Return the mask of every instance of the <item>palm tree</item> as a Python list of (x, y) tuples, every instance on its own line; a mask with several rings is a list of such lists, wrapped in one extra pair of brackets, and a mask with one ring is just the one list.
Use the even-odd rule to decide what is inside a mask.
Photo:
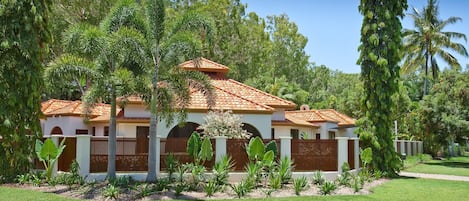
[[(88, 111), (92, 108), (94, 104), (102, 101), (110, 102), (111, 106), (108, 148), (108, 158), (107, 179), (114, 179), (116, 176), (116, 168), (115, 164), (116, 154), (116, 119), (117, 97), (126, 97), (136, 93), (136, 87), (141, 79), (137, 79), (138, 76), (143, 76), (144, 68), (147, 63), (147, 50), (144, 35), (146, 28), (143, 18), (140, 11), (140, 6), (133, 2), (122, 0), (115, 5), (111, 11), (98, 27), (85, 24), (79, 24), (71, 27), (65, 32), (64, 41), (64, 48), (68, 54), (63, 55), (46, 70), (46, 77), (52, 80), (74, 80), (81, 90), (84, 95), (82, 98)], [(85, 76), (87, 87), (81, 86), (81, 81)]]
[(404, 50), (406, 51), (404, 57), (404, 63), (402, 67), (402, 72), (407, 73), (416, 72), (421, 66), (425, 72), (424, 91), (424, 97), (427, 93), (427, 83), (428, 71), (432, 70), (433, 80), (438, 78), (439, 67), (436, 58), (440, 58), (454, 68), (461, 68), (461, 66), (455, 57), (448, 51), (452, 51), (464, 56), (469, 56), (463, 44), (452, 41), (455, 39), (462, 39), (467, 42), (465, 34), (454, 32), (447, 32), (442, 30), (448, 25), (456, 23), (462, 20), (460, 17), (450, 17), (444, 21), (438, 18), (439, 15), (437, 1), (435, 0), (428, 0), (428, 5), (421, 11), (414, 8), (414, 12), (410, 14), (414, 22), (415, 29), (413, 30), (406, 29), (403, 31), (404, 41)]
[[(150, 117), (148, 167), (147, 182), (152, 182), (156, 181), (156, 162), (156, 150), (157, 124), (160, 118), (164, 118), (169, 125), (177, 116), (179, 121), (183, 121), (186, 116), (185, 108), (188, 106), (190, 99), (190, 88), (203, 92), (207, 98), (209, 106), (213, 104), (213, 95), (211, 83), (209, 78), (201, 73), (193, 71), (184, 71), (176, 67), (179, 64), (189, 58), (192, 59), (196, 58), (201, 56), (202, 42), (198, 39), (197, 34), (202, 35), (207, 41), (211, 41), (213, 22), (202, 16), (194, 13), (190, 13), (185, 15), (176, 22), (170, 33), (165, 34), (165, 6), (163, 0), (152, 0), (144, 2), (146, 10), (148, 29), (147, 41), (150, 46), (150, 57), (152, 61), (150, 73), (151, 77), (149, 79), (151, 83), (150, 87), (142, 94), (150, 108)], [(193, 62), (198, 63), (196, 59)]]

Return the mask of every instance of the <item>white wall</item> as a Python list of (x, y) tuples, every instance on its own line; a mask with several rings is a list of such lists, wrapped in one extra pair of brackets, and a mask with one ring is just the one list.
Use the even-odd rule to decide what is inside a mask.
[(137, 126), (144, 126), (149, 127), (149, 124), (143, 123), (119, 123), (117, 127), (117, 136), (121, 136), (126, 137), (136, 138), (136, 132)]
[(291, 129), (298, 129), (300, 136), (303, 132), (305, 134), (305, 138), (308, 139), (315, 139), (315, 134), (319, 132), (319, 130), (315, 128), (311, 127), (312, 128), (304, 127), (285, 126), (273, 126), (273, 127), (275, 130), (275, 138), (284, 137), (290, 137), (291, 135)]
[(54, 117), (49, 117), (45, 120), (43, 122), (43, 128), (44, 136), (50, 136), (51, 132), (54, 127), (60, 127), (62, 131), (64, 136), (75, 136), (76, 130), (77, 129), (83, 129), (88, 130), (88, 126), (83, 122), (83, 118), (82, 117), (74, 116), (58, 116)]
[(148, 118), (150, 117), (150, 113), (147, 109), (146, 111), (146, 106), (142, 104), (128, 104), (125, 108), (124, 116), (127, 117), (143, 117)]
[(285, 119), (285, 109), (276, 109), (272, 115), (272, 120), (279, 121), (284, 121)]
[(354, 133), (354, 129), (355, 131), (356, 127), (351, 127), (353, 128), (342, 128), (338, 129), (338, 132), (336, 132), (336, 137), (357, 137), (356, 133), (355, 135)]

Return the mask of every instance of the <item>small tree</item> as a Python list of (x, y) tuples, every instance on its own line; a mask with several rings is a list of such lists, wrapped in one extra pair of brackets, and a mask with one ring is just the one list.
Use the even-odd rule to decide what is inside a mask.
[(241, 120), (241, 116), (233, 114), (231, 111), (225, 111), (220, 110), (216, 111), (210, 111), (204, 119), (206, 123), (199, 127), (204, 130), (204, 134), (210, 137), (219, 136), (226, 136), (230, 138), (245, 139), (249, 138), (252, 135), (242, 128), (243, 124)]

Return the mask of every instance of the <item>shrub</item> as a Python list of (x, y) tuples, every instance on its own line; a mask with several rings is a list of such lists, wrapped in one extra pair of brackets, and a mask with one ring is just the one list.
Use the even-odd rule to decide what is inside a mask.
[(280, 160), (277, 168), (280, 179), (282, 184), (288, 184), (292, 177), (293, 163), (288, 157), (285, 157)]
[(320, 187), (320, 193), (323, 195), (327, 195), (331, 194), (334, 190), (336, 190), (337, 187), (335, 183), (331, 181), (327, 181), (323, 183)]
[(241, 116), (233, 114), (231, 111), (209, 111), (205, 118), (204, 116), (205, 123), (199, 127), (204, 130), (204, 134), (210, 137), (219, 136), (227, 136), (228, 138), (243, 139), (247, 139), (252, 135), (245, 130), (243, 130), (243, 124), (241, 120)]
[(138, 186), (137, 190), (138, 192), (137, 196), (141, 198), (146, 197), (155, 193), (155, 188), (152, 184), (148, 184), (146, 183), (144, 184), (143, 184), (139, 186)]
[(352, 183), (352, 188), (353, 188), (355, 193), (360, 191), (361, 190), (363, 186), (362, 179), (360, 176), (355, 176), (354, 178), (353, 176)]
[(236, 194), (238, 197), (239, 198), (243, 197), (244, 196), (251, 190), (249, 186), (250, 186), (249, 182), (240, 181), (237, 185), (230, 185), (232, 189)]
[(108, 181), (113, 186), (119, 187), (125, 189), (130, 189), (131, 185), (135, 182), (134, 181), (131, 176), (122, 176)]
[(116, 185), (109, 184), (108, 186), (103, 189), (102, 193), (103, 197), (110, 199), (112, 199), (116, 200), (118, 197), (120, 193), (120, 191), (119, 187), (114, 186)]
[(16, 180), (18, 183), (18, 184), (22, 185), (27, 183), (31, 181), (32, 175), (29, 173), (25, 173), (27, 174), (22, 174), (17, 176), (16, 179)]
[(180, 196), (185, 189), (187, 188), (185, 184), (183, 183), (179, 183), (175, 186), (174, 191), (175, 189), (175, 194), (176, 196)]
[(282, 184), (281, 179), (279, 176), (280, 175), (275, 174), (277, 175), (272, 175), (270, 178), (269, 183), (271, 188), (275, 190), (280, 189)]
[(170, 179), (168, 178), (169, 179), (163, 178), (157, 180), (155, 190), (158, 191), (162, 191), (166, 189), (169, 190), (169, 184), (172, 182), (168, 180)]
[(204, 186), (204, 190), (205, 190), (207, 196), (210, 197), (219, 190), (219, 186), (217, 184), (215, 180), (209, 180), (207, 184)]
[(177, 170), (178, 160), (174, 157), (173, 153), (170, 152), (168, 156), (167, 156), (165, 161), (166, 169), (168, 172), (168, 179), (171, 181), (173, 181), (173, 175)]
[(217, 185), (224, 185), (228, 184), (228, 182), (229, 172), (233, 169), (234, 165), (233, 161), (232, 161), (231, 157), (224, 155), (226, 156), (223, 156), (221, 161), (216, 162), (214, 166), (212, 171)]
[(315, 171), (315, 172), (312, 177), (312, 183), (316, 185), (322, 185), (325, 181), (325, 179), (323, 173), (320, 171)]
[(307, 186), (307, 181), (306, 177), (302, 176), (302, 177), (295, 179), (293, 181), (294, 190), (296, 195), (300, 195), (300, 192), (305, 190)]

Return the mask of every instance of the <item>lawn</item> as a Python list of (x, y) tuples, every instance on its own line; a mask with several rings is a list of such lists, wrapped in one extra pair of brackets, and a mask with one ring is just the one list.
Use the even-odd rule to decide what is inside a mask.
[(432, 160), (426, 161), (420, 164), (417, 164), (406, 169), (403, 171), (412, 172), (422, 173), (437, 174), (444, 174), (460, 176), (469, 176), (469, 156), (462, 156), (460, 157), (453, 157), (449, 159), (436, 160)]
[[(250, 199), (243, 199), (247, 201), (256, 200), (296, 201), (309, 200), (313, 199), (316, 200), (368, 200), (436, 200), (440, 201), (451, 200), (467, 200), (467, 189), (469, 189), (469, 182), (462, 182), (439, 180), (404, 178), (398, 178), (400, 179), (395, 179), (373, 189), (374, 193), (369, 195), (337, 196), (296, 197), (282, 198)], [(51, 194), (34, 191), (19, 189), (15, 189), (4, 187), (0, 187), (0, 200), (72, 200)]]

